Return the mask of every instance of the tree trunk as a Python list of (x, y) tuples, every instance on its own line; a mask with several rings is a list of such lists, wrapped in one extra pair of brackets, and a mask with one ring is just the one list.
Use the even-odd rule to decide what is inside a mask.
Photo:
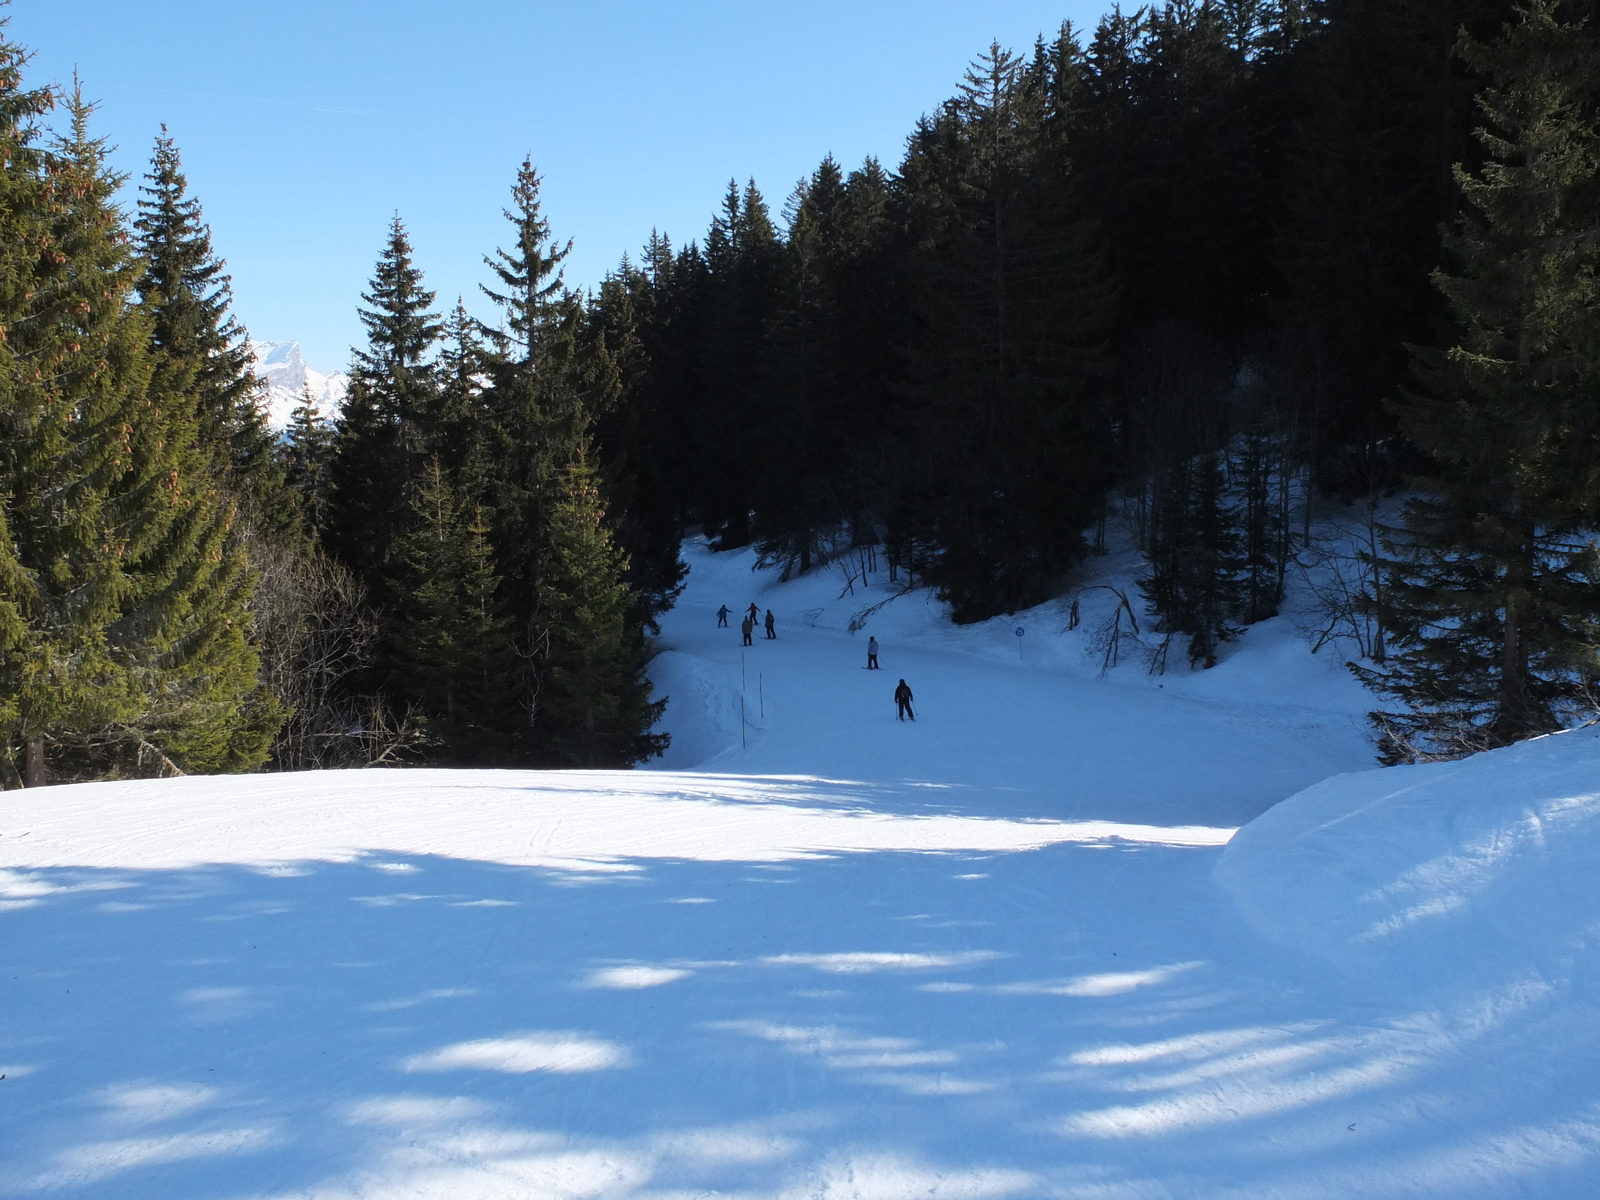
[(30, 788), (46, 786), (48, 782), (46, 763), (45, 743), (42, 736), (26, 739), (25, 746), (24, 787)]
[(1533, 572), (1533, 531), (1525, 527), (1518, 555), (1508, 563), (1501, 650), (1499, 701), (1495, 722), (1500, 744), (1509, 744), (1539, 730), (1536, 725), (1531, 696), (1528, 648), (1523, 637), (1524, 627), (1530, 616), (1523, 599), (1531, 590)]

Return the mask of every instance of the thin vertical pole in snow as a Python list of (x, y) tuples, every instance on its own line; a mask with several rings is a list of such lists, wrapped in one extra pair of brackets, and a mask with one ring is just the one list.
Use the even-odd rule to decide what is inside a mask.
[(764, 674), (758, 674), (758, 697), (760, 704), (760, 715), (764, 720)]
[(741, 693), (741, 749), (747, 748), (746, 727), (745, 698)]

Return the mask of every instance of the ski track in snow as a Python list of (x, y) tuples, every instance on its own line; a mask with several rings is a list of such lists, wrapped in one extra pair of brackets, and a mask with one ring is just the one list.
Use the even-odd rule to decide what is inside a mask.
[[(5, 795), (0, 826), (0, 1196), (205, 1200), (606, 1199), (901, 1200), (1438, 1197), (1590, 1197), (1600, 1190), (1600, 1089), (1591, 1081), (1598, 1025), (1559, 971), (1570, 942), (1540, 942), (1542, 973), (1506, 953), (1452, 986), (1456, 942), (1425, 939), (1429, 917), (1367, 951), (1387, 912), (1460, 913), (1506, 872), (1491, 823), (1472, 833), (1482, 854), (1450, 857), (1448, 828), (1414, 838), (1430, 870), (1340, 877), (1337, 909), (1318, 897), (1328, 828), (1364, 863), (1385, 840), (1374, 798), (1349, 817), (1332, 783), (1250, 827), (1212, 883), (1232, 829), (1325, 776), (1370, 765), (1356, 720), (1365, 702), (1326, 653), (1313, 660), (1285, 617), (1255, 628), (1214, 672), (1150, 677), (1135, 663), (1101, 680), (1086, 651), (1098, 608), (1070, 635), (1060, 605), (958, 631), (919, 592), (891, 602), (856, 636), (845, 622), (888, 591), (844, 596), (836, 571), (781, 585), (750, 573), (751, 555), (690, 548), (692, 583), (665, 626), (656, 672), (676, 741), (665, 770), (626, 772), (379, 772), (93, 785)], [(754, 601), (777, 612), (779, 640), (745, 650), (710, 614)], [(890, 695), (902, 674), (917, 693), (918, 722), (896, 723)], [(883, 643), (883, 672), (862, 672), (868, 631)], [(1571, 805), (1540, 808), (1541, 831), (1575, 819)]]

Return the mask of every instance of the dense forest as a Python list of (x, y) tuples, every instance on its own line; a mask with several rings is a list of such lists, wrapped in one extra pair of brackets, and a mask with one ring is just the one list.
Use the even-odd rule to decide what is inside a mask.
[(160, 138), (130, 221), (82, 98), (24, 86), (22, 49), (0, 44), (0, 780), (6, 787), (113, 775), (398, 763), (631, 765), (664, 747), (646, 673), (654, 623), (682, 588), (681, 539), (699, 530), (720, 550), (750, 546), (788, 577), (868, 548), (903, 585), (934, 588), (957, 622), (975, 622), (1062, 595), (1115, 530), (1128, 529), (1143, 554), (1142, 596), (1167, 647), (1204, 669), (1242, 627), (1277, 614), (1291, 566), (1315, 555), (1313, 511), (1349, 505), (1370, 533), (1342, 602), (1364, 656), (1355, 668), (1387, 706), (1373, 715), (1383, 762), (1461, 754), (1551, 730), (1593, 711), (1600, 656), (1600, 267), (1600, 15), (1587, 0), (1173, 0), (1062, 28), (1020, 55), (994, 45), (972, 63), (952, 98), (915, 124), (898, 164), (821, 162), (774, 210), (754, 181), (732, 184), (703, 237), (676, 244), (660, 233), (591, 291), (568, 286), (531, 162), (513, 180), (505, 247), (488, 256), (496, 322), (438, 306), (396, 218), (364, 295), (349, 398), (335, 427), (304, 404), (282, 440), (267, 431), (221, 264), (170, 139)]

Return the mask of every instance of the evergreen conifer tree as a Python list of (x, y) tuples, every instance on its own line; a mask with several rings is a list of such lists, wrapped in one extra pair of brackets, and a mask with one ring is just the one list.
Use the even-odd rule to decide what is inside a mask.
[(920, 240), (911, 282), (915, 325), (905, 393), (915, 449), (901, 487), (899, 525), (932, 550), (925, 572), (962, 622), (1040, 602), (1055, 592), (1085, 549), (1082, 536), (1109, 481), (1109, 414), (1102, 400), (1107, 342), (1115, 301), (1096, 224), (1079, 210), (1066, 168), (1040, 130), (1046, 97), (1018, 59), (996, 46), (970, 69), (958, 98), (916, 132), (902, 176), (911, 195), (913, 235)]
[(318, 412), (315, 398), (308, 383), (303, 390), (299, 402), (293, 410), (285, 434), (284, 465), (286, 482), (298, 498), (299, 507), (309, 528), (320, 529), (324, 525), (327, 498), (326, 475), (335, 444), (335, 430)]
[(587, 337), (594, 355), (603, 346), (616, 362), (620, 386), (617, 403), (595, 423), (596, 460), (603, 465), (603, 485), (615, 514), (614, 535), (629, 564), (627, 580), (636, 597), (636, 622), (657, 632), (656, 618), (670, 607), (683, 588), (688, 569), (681, 557), (683, 520), (669, 462), (676, 440), (663, 405), (660, 373), (645, 346), (653, 308), (667, 297), (657, 297), (650, 278), (625, 258), (618, 271), (606, 279), (590, 305)]
[(1458, 322), (1458, 340), (1447, 349), (1416, 352), (1421, 391), (1394, 405), (1402, 428), (1434, 465), (1387, 543), (1384, 620), (1392, 651), (1383, 667), (1355, 667), (1358, 677), (1405, 710), (1374, 713), (1385, 762), (1452, 755), (1505, 744), (1559, 727), (1576, 709), (1592, 706), (1591, 687), (1600, 669), (1600, 559), (1590, 535), (1600, 517), (1600, 349), (1594, 315), (1600, 300), (1600, 33), (1584, 18), (1593, 6), (1556, 0), (1528, 0), (1516, 23), (1491, 42), (1464, 41), (1461, 53), (1486, 84), (1480, 96), (1487, 161), (1479, 172), (1457, 168), (1465, 213), (1447, 243), (1455, 268), (1435, 276)]
[(399, 550), (408, 572), (395, 639), (398, 681), (407, 696), (419, 701), (428, 717), (430, 737), (440, 746), (436, 756), (452, 762), (506, 762), (515, 758), (517, 738), (526, 724), (520, 717), (521, 672), (515, 650), (515, 628), (498, 595), (499, 581), (481, 509), (468, 512), (437, 457), (424, 466), (414, 494), (412, 527), (400, 540)]
[(1206, 669), (1214, 667), (1221, 644), (1237, 635), (1236, 620), (1246, 594), (1241, 575), (1245, 564), (1241, 550), (1236, 507), (1229, 501), (1221, 452), (1211, 451), (1173, 461), (1156, 479), (1151, 500), (1145, 552), (1151, 570), (1138, 581), (1142, 591), (1158, 613), (1159, 626), (1165, 633), (1187, 635), (1189, 664)]
[(488, 342), (482, 365), (490, 384), (482, 400), (478, 434), (484, 505), (494, 513), (496, 551), (520, 626), (527, 631), (546, 553), (545, 527), (553, 479), (587, 441), (594, 417), (614, 405), (620, 385), (615, 366), (602, 343), (584, 341), (586, 318), (580, 299), (565, 290), (560, 269), (570, 247), (554, 240), (540, 205), (540, 179), (531, 162), (524, 160), (512, 188), (513, 207), (504, 213), (514, 229), (514, 247), (485, 260), (495, 272), (499, 288), (483, 290), (504, 311), (503, 327), (485, 330)]
[(435, 455), (464, 490), (472, 494), (481, 489), (481, 480), (474, 482), (467, 465), (481, 460), (483, 401), (487, 358), (478, 323), (467, 314), (463, 301), (459, 298), (446, 323), (437, 370), (439, 391), (432, 426)]
[(437, 385), (431, 355), (442, 328), (431, 308), (436, 294), (426, 289), (403, 224), (397, 215), (391, 223), (390, 233), (359, 315), (368, 335), (367, 348), (355, 350), (349, 391), (340, 418), (334, 455), (329, 465), (326, 534), (331, 550), (360, 575), (379, 604), (387, 605), (390, 591), (383, 572), (393, 563), (393, 544), (403, 529), (408, 508), (408, 489), (432, 451), (430, 423), (437, 401)]
[(639, 601), (626, 582), (627, 558), (616, 550), (603, 520), (598, 480), (586, 461), (593, 421), (614, 411), (622, 392), (622, 376), (603, 329), (595, 329), (578, 298), (564, 291), (559, 270), (569, 247), (555, 242), (540, 209), (538, 174), (527, 160), (519, 170), (507, 216), (515, 232), (515, 248), (489, 258), (500, 287), (485, 290), (505, 311), (505, 327), (490, 332), (486, 370), (491, 383), (484, 400), (486, 497), (495, 510), (495, 544), (521, 646), (532, 666), (523, 700), (534, 753), (540, 761), (590, 765), (632, 765), (665, 744), (648, 732), (661, 708), (649, 703)]
[(699, 465), (697, 506), (708, 529), (720, 531), (719, 548), (734, 548), (748, 544), (753, 536), (749, 517), (755, 505), (768, 448), (767, 345), (787, 277), (784, 248), (765, 201), (752, 179), (742, 189), (730, 179), (721, 214), (715, 217), (705, 245), (705, 299), (707, 324), (701, 350), (700, 392), (694, 417), (695, 438), (705, 460)]
[(24, 49), (0, 35), (0, 160), (6, 167), (0, 174), (0, 788), (21, 787), (25, 771), (43, 781), (44, 749), (42, 722), (24, 722), (24, 695), (44, 665), (33, 620), (38, 610), (38, 589), (23, 556), (16, 522), (29, 525), (33, 484), (44, 477), (45, 458), (53, 449), (49, 435), (41, 426), (47, 414), (32, 383), (42, 372), (26, 340), (20, 341), (11, 329), (34, 312), (35, 278), (44, 255), (53, 260), (58, 251), (48, 243), (44, 163), (37, 146), (37, 120), (53, 106), (56, 96), (50, 88), (25, 88), (21, 72), (28, 56)]
[(665, 701), (651, 701), (645, 649), (630, 616), (634, 600), (624, 580), (627, 564), (606, 530), (597, 477), (581, 451), (558, 475), (548, 523), (548, 562), (539, 587), (535, 652), (540, 681), (535, 725), (543, 759), (560, 765), (580, 767), (631, 766), (663, 752), (668, 736), (649, 732), (665, 707)]
[(105, 166), (103, 145), (87, 132), (91, 108), (75, 92), (70, 103), (71, 129), (50, 154), (39, 200), (43, 221), (27, 304), (8, 337), (15, 363), (6, 398), (11, 428), (4, 473), (15, 559), (29, 580), (22, 607), (27, 626), (14, 695), (11, 742), (24, 745), (28, 784), (46, 782), (46, 752), (52, 743), (63, 752), (70, 771), (98, 762), (97, 771), (249, 769), (263, 761), (281, 715), (256, 682), (258, 661), (247, 640), (250, 575), (229, 535), (235, 513), (220, 494), (198, 436), (193, 395), (151, 392), (150, 318), (132, 302), (140, 271), (112, 198), (122, 180)]
[(137, 246), (145, 264), (138, 291), (151, 317), (154, 355), (152, 393), (192, 396), (199, 440), (211, 458), (213, 474), (248, 506), (253, 523), (282, 535), (292, 533), (293, 507), (286, 504), (281, 466), (260, 403), (260, 390), (244, 333), (230, 314), (231, 283), (222, 260), (215, 255), (198, 200), (190, 195), (177, 148), (163, 126), (138, 203)]

